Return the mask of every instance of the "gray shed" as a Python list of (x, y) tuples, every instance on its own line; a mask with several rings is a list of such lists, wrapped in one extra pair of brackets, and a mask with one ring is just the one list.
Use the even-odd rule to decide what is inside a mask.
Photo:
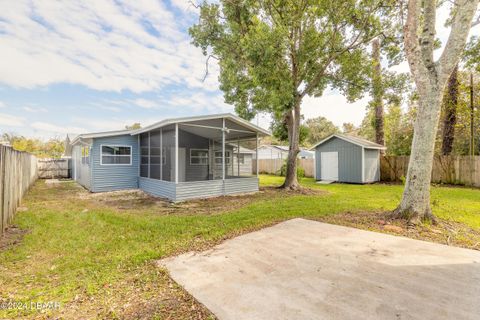
[(372, 183), (380, 180), (380, 151), (387, 149), (382, 145), (358, 137), (341, 134), (333, 134), (315, 145), (311, 150), (315, 150), (315, 176), (316, 180), (332, 181), (351, 183)]

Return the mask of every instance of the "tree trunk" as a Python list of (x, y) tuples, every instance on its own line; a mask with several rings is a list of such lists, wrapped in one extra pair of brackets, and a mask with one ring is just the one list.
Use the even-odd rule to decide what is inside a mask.
[(380, 40), (377, 38), (372, 41), (372, 58), (374, 66), (373, 72), (372, 83), (373, 102), (375, 114), (374, 124), (375, 130), (375, 135), (376, 143), (384, 145), (384, 118), (383, 95), (382, 72), (380, 53)]
[(453, 147), (455, 128), (457, 117), (456, 117), (458, 101), (459, 84), (458, 79), (458, 65), (457, 65), (450, 76), (448, 82), (448, 89), (447, 98), (444, 104), (445, 108), (445, 112), (443, 124), (442, 147), (442, 155), (450, 155), (452, 151)]
[(411, 224), (415, 224), (421, 221), (429, 220), (435, 223), (435, 218), (431, 212), (430, 203), (430, 191), (431, 175), (433, 163), (435, 140), (439, 122), (442, 98), (441, 89), (436, 86), (430, 89), (426, 94), (420, 96), (419, 106), (417, 116), (415, 123), (414, 134), (405, 187), (400, 205), (393, 213), (393, 218), (403, 218), (408, 219)]
[(295, 190), (300, 188), (297, 177), (297, 156), (299, 152), (300, 122), (300, 99), (295, 104), (293, 110), (289, 110), (285, 116), (287, 125), (288, 132), (289, 146), (289, 151), (286, 166), (286, 175), (284, 184), (282, 186), (283, 188)]

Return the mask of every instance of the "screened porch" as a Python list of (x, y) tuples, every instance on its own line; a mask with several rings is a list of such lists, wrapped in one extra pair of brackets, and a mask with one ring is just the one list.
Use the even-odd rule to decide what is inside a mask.
[(264, 130), (251, 124), (246, 125), (232, 116), (216, 118), (184, 120), (148, 128), (139, 134), (139, 143), (141, 155), (139, 184), (141, 188), (148, 192), (175, 200), (181, 200), (191, 198), (246, 192), (258, 191), (258, 172), (253, 172), (253, 168), (258, 168), (252, 164), (257, 158), (255, 154), (257, 149), (259, 136), (267, 135)]

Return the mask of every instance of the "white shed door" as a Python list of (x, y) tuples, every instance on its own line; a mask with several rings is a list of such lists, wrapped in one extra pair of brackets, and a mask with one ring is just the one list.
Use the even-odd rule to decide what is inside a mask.
[(338, 181), (338, 152), (321, 152), (321, 180), (328, 181)]

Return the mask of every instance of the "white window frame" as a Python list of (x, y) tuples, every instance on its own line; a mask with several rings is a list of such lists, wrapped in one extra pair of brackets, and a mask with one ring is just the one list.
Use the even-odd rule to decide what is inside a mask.
[[(191, 148), (189, 153), (190, 153), (189, 159), (190, 165), (195, 166), (207, 166), (209, 161), (209, 150), (207, 149), (203, 149)], [(192, 163), (192, 151), (205, 151), (207, 154), (206, 159), (207, 159), (206, 163)], [(204, 159), (205, 159), (205, 157), (193, 156), (193, 158)]]
[[(222, 151), (220, 150), (214, 152), (214, 163), (217, 165), (221, 165), (223, 160), (222, 153)], [(231, 150), (225, 150), (225, 163), (226, 165), (230, 165), (231, 163), (231, 154), (232, 156)], [(218, 157), (217, 158), (216, 153), (220, 153), (220, 156)], [(220, 162), (217, 163), (216, 159), (220, 159)]]
[[(131, 145), (127, 145), (109, 144), (101, 144), (100, 147), (100, 165), (103, 166), (132, 166), (133, 149)], [(127, 164), (117, 164), (115, 163), (111, 164), (103, 163), (103, 148), (104, 146), (109, 147), (125, 147), (130, 149), (130, 155), (110, 155), (113, 156), (128, 157), (130, 158), (130, 162)], [(109, 155), (104, 155), (107, 156)]]

